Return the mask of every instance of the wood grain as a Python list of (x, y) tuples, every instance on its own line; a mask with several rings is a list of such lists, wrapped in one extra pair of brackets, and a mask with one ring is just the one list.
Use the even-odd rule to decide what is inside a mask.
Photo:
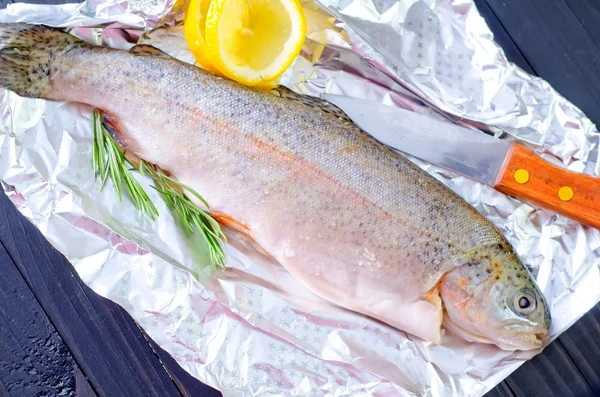
[(49, 244), (37, 229), (20, 214), (3, 192), (0, 196), (0, 242), (40, 304), (41, 309), (48, 317), (98, 396), (175, 396), (183, 394), (160, 363), (156, 355), (129, 315), (119, 306), (100, 297), (83, 284), (68, 261)]
[[(531, 150), (520, 144), (514, 142), (509, 150), (494, 187), (501, 192), (538, 205), (556, 212), (587, 225), (600, 229), (600, 178), (590, 176), (586, 174), (576, 173), (545, 161)], [(558, 194), (561, 188), (571, 189), (574, 195), (567, 201), (562, 201)], [(520, 170), (528, 174), (528, 181), (520, 184), (515, 177), (515, 173)]]
[(88, 379), (87, 379), (78, 366), (75, 366), (74, 370), (75, 382), (75, 393), (76, 397), (97, 397), (97, 395), (89, 383)]
[(544, 350), (543, 354), (539, 355), (534, 359), (525, 363), (521, 368), (507, 379), (506, 382), (517, 397), (544, 396), (577, 397), (588, 397), (597, 396), (584, 377), (573, 363), (562, 343), (558, 340), (552, 343)]
[(600, 396), (600, 304), (598, 304), (577, 322), (571, 329), (566, 332), (559, 338), (560, 342), (565, 349), (571, 360), (585, 379), (586, 382), (590, 387), (594, 395)]
[(514, 397), (515, 395), (506, 382), (507, 381), (502, 381), (504, 382), (499, 383), (496, 387), (484, 395), (487, 397)]
[(0, 389), (9, 395), (20, 396), (46, 395), (51, 396), (68, 396), (74, 394), (76, 385), (74, 373), (75, 361), (56, 330), (51, 323), (4, 248), (0, 245), (0, 383)]
[[(475, 0), (509, 59), (527, 70), (540, 75), (567, 97), (584, 110), (597, 123), (600, 119), (600, 108), (598, 104), (598, 51), (595, 46), (599, 43), (600, 18), (597, 11), (600, 6), (600, 2), (580, 0), (487, 0)], [(585, 316), (540, 355), (525, 364), (495, 389), (488, 396), (512, 396), (516, 394), (520, 396), (552, 396), (573, 395), (572, 390), (583, 395), (600, 395), (598, 380), (600, 353), (600, 305)], [(90, 315), (95, 318), (101, 313), (108, 313), (115, 323), (107, 329), (118, 334), (129, 343), (137, 344), (140, 333), (135, 330), (135, 325), (125, 313), (124, 325), (117, 317), (110, 314), (113, 303), (103, 300), (105, 305), (98, 305), (88, 299), (87, 305), (82, 305), (82, 317)], [(163, 351), (157, 348), (156, 353), (177, 381), (179, 391), (186, 395), (201, 396), (203, 386), (188, 375)], [(93, 348), (80, 348), (79, 360), (90, 360), (87, 354), (104, 361), (104, 365), (133, 366), (126, 360), (136, 360), (131, 354), (115, 355), (111, 350), (106, 358), (95, 340)], [(95, 376), (94, 385), (99, 388), (99, 395), (110, 395), (103, 391), (103, 377), (116, 375), (117, 383), (136, 382), (135, 373), (124, 371), (127, 376), (119, 376), (118, 371), (108, 372), (100, 369), (100, 375)], [(79, 293), (67, 296), (67, 301), (62, 297), (55, 305), (59, 308), (71, 305), (75, 311), (79, 310), (79, 296), (82, 290), (86, 296), (92, 292), (82, 286)], [(79, 327), (88, 326), (84, 318), (75, 333), (79, 335), (71, 338), (71, 343), (86, 345), (87, 341)], [(90, 319), (89, 326), (96, 331), (88, 333), (90, 338), (111, 338), (111, 335), (100, 333), (97, 325)], [(53, 282), (61, 283), (73, 276), (73, 269), (70, 274), (64, 271)], [(50, 3), (75, 2), (67, 0), (33, 0), (28, 2)], [(7, 204), (0, 199), (0, 225), (8, 219), (1, 214)], [(10, 395), (0, 380), (0, 396)], [(560, 344), (566, 353), (553, 353), (554, 346)], [(148, 371), (154, 376), (155, 364), (149, 364)], [(60, 320), (68, 326), (69, 314)], [(49, 251), (52, 258), (54, 254), (46, 243), (43, 249)], [(52, 268), (55, 264), (44, 261), (43, 265)], [(190, 384), (199, 385), (197, 390), (191, 388)], [(44, 287), (52, 292), (56, 286)], [(182, 378), (176, 375), (177, 371), (183, 372)], [(36, 281), (36, 290), (43, 287)], [(2, 8), (8, 1), (0, 0)], [(57, 262), (56, 266), (64, 266), (64, 262)], [(87, 370), (96, 369), (90, 363)], [(37, 280), (34, 273), (29, 280)], [(148, 395), (152, 395), (153, 389), (149, 389)], [(162, 362), (155, 358), (158, 366)], [(34, 239), (35, 244), (41, 240)]]
[[(509, 35), (535, 73), (550, 83), (559, 93), (579, 107), (594, 123), (600, 124), (600, 45), (600, 2), (591, 0), (476, 0), (476, 4), (480, 5), (484, 3), (493, 13), (493, 19), (497, 20)], [(494, 35), (502, 35), (495, 31)], [(488, 12), (486, 19), (490, 19)]]
[(488, 26), (493, 33), (495, 42), (501, 47), (506, 56), (509, 61), (514, 63), (528, 73), (535, 75), (535, 71), (524, 56), (519, 48), (515, 43), (500, 20), (495, 15), (492, 10), (486, 2), (482, 0), (475, 0), (476, 5), (480, 13), (484, 18)]
[(174, 383), (176, 384), (183, 395), (189, 397), (195, 397), (199, 396), (204, 397), (222, 397), (222, 394), (218, 391), (202, 383), (184, 370), (174, 359), (171, 355), (162, 349), (140, 328), (141, 332), (146, 338), (156, 353), (165, 369), (170, 375)]
[(8, 391), (5, 387), (3, 383), (1, 381), (0, 383), (0, 397), (10, 397), (10, 395)]
[[(479, 10), (492, 31), (497, 42), (502, 43), (509, 60), (543, 78), (568, 99), (578, 106), (596, 123), (600, 123), (600, 108), (598, 104), (599, 53), (597, 47), (600, 42), (600, 2), (585, 0), (502, 0), (475, 0)], [(556, 396), (569, 395), (571, 389), (585, 392), (590, 396), (600, 396), (600, 382), (598, 378), (600, 371), (600, 303), (539, 355), (526, 363), (518, 369), (489, 394), (496, 396)], [(562, 343), (568, 355), (554, 353), (554, 345)], [(569, 377), (580, 372), (584, 377)], [(552, 388), (546, 386), (554, 383), (560, 385)]]

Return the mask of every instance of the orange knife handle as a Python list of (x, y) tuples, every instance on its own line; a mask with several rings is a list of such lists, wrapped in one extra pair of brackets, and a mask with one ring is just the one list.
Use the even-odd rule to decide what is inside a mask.
[(517, 143), (513, 143), (508, 152), (494, 187), (500, 192), (529, 201), (587, 225), (600, 229), (600, 179), (580, 173), (570, 171), (547, 162), (531, 150)]

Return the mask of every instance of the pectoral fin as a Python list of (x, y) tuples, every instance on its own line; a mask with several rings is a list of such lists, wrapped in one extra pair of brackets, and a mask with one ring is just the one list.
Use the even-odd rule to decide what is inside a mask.
[(440, 344), (443, 336), (442, 330), (443, 310), (440, 296), (436, 287), (422, 299), (415, 302), (401, 302), (398, 298), (390, 297), (373, 302), (369, 306), (369, 313), (365, 313), (386, 323), (396, 328), (400, 329), (425, 340), (436, 344)]

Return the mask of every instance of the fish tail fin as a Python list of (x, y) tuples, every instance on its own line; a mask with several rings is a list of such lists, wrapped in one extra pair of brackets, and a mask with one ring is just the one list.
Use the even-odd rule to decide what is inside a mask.
[(79, 39), (66, 33), (42, 26), (17, 23), (8, 24), (0, 24), (0, 87), (13, 91), (21, 96), (51, 99), (51, 92), (50, 81), (52, 70), (52, 62), (55, 57), (67, 51), (75, 46), (88, 45)]

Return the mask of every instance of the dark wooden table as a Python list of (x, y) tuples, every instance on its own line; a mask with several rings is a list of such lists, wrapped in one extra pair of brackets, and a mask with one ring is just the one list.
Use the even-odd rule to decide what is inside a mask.
[[(184, 372), (170, 356), (155, 344), (122, 308), (94, 293), (82, 282), (73, 268), (15, 208), (6, 196), (0, 192), (0, 396), (198, 396), (216, 396), (221, 395)], [(508, 57), (528, 72), (543, 77), (563, 95), (576, 104), (596, 123), (600, 126), (600, 0), (478, 0), (477, 5)], [(541, 353), (522, 366), (491, 392), (488, 396), (558, 396), (600, 396), (600, 306), (599, 304)], [(29, 0), (33, 3), (64, 3), (64, 0)]]

